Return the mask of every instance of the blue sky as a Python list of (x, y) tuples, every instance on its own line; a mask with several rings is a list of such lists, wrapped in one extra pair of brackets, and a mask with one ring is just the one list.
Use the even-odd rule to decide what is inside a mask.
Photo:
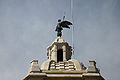
[[(55, 28), (58, 19), (61, 19), (65, 14), (67, 20), (71, 21), (74, 21), (74, 41), (73, 39), (75, 51), (73, 57), (74, 58), (82, 62), (83, 62), (86, 67), (88, 66), (88, 61), (92, 59), (96, 61), (97, 62), (97, 66), (100, 70), (102, 76), (107, 80), (119, 80), (120, 66), (120, 59), (119, 61), (120, 53), (120, 0), (73, 0), (73, 20), (72, 20), (71, 13), (71, 6), (70, 0), (0, 0), (0, 64), (0, 80), (15, 80), (22, 79), (27, 73), (28, 69), (30, 65), (30, 61), (34, 59), (38, 59), (40, 64), (47, 59), (47, 49), (46, 51), (47, 46), (49, 46), (56, 37)], [(63, 38), (72, 45), (72, 29), (68, 30), (66, 28), (63, 32)]]

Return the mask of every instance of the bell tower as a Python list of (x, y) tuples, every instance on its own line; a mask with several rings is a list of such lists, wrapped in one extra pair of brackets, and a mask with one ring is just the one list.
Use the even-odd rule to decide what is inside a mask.
[(43, 64), (39, 66), (38, 64), (38, 60), (33, 60), (31, 61), (31, 65), (27, 75), (23, 80), (103, 80), (105, 79), (101, 76), (99, 71), (97, 67), (96, 66), (96, 62), (94, 60), (90, 60), (89, 63), (88, 67), (85, 67), (82, 62), (79, 61), (75, 59), (71, 59), (72, 53), (72, 48), (63, 38), (59, 37), (57, 37), (47, 49), (47, 53), (48, 59), (42, 63)]
[(38, 60), (33, 60), (31, 61), (31, 65), (27, 75), (22, 79), (25, 80), (103, 80), (105, 79), (101, 76), (99, 71), (97, 67), (96, 66), (96, 62), (94, 60), (90, 60), (88, 64), (90, 64), (86, 68), (82, 62), (75, 59), (71, 59), (72, 53), (72, 48), (62, 37), (61, 39), (62, 33), (62, 31), (64, 27), (67, 28), (71, 28), (67, 25), (73, 24), (67, 21), (63, 21), (59, 23), (58, 24), (56, 28), (57, 33), (57, 37), (47, 49), (47, 55), (48, 59), (41, 64), (43, 65), (39, 65), (38, 62)]

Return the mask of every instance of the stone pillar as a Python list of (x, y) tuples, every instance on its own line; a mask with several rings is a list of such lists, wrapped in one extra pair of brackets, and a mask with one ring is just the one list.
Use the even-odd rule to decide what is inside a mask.
[(51, 50), (49, 48), (48, 53), (48, 57), (50, 61), (51, 58)]
[(66, 61), (67, 60), (66, 55), (66, 46), (64, 45), (62, 46), (63, 52), (63, 61)]
[(55, 44), (52, 50), (51, 56), (51, 60), (55, 60), (57, 63), (57, 46)]

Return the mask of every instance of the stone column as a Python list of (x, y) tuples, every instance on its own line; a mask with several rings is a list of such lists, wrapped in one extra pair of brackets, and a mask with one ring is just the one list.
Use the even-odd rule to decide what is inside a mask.
[(63, 52), (63, 61), (64, 61), (68, 60), (66, 58), (66, 46), (64, 45), (62, 46)]
[(50, 61), (51, 58), (51, 50), (49, 48), (48, 53), (48, 57)]
[(55, 45), (54, 44), (51, 55), (51, 60), (53, 60), (57, 61), (57, 46)]

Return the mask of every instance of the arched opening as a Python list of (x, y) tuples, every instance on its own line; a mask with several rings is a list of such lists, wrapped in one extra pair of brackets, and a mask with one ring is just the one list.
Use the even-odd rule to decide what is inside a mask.
[(63, 51), (64, 50), (60, 49), (58, 50), (57, 51), (57, 62), (62, 61), (63, 61)]

